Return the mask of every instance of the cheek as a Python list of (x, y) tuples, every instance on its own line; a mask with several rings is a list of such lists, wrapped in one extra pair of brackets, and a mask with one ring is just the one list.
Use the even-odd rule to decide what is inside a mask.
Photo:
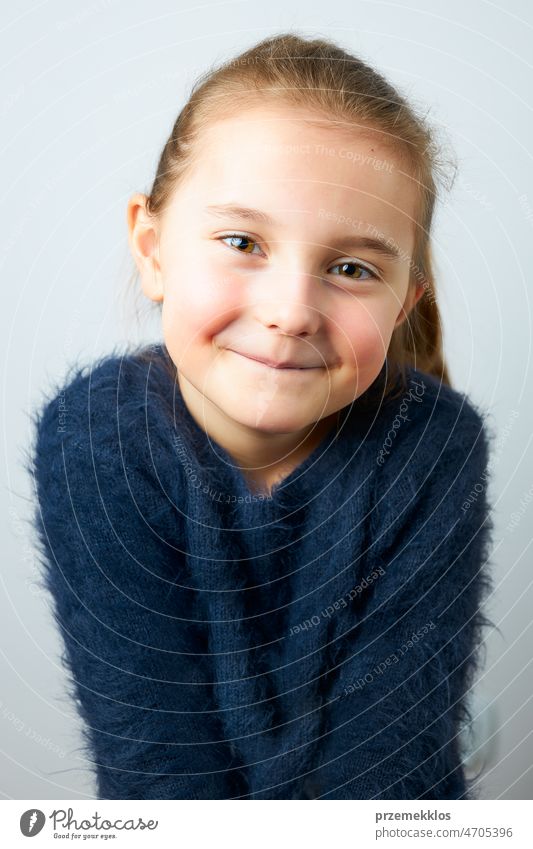
[(242, 306), (242, 298), (239, 284), (218, 268), (206, 269), (205, 264), (202, 269), (188, 272), (184, 271), (167, 283), (162, 311), (163, 329), (164, 333), (172, 334), (175, 339), (179, 338), (185, 345), (196, 345), (204, 343), (220, 332), (237, 317)]
[(344, 354), (343, 360), (359, 369), (372, 368), (384, 361), (387, 351), (393, 327), (393, 320), (380, 309), (373, 309), (367, 304), (360, 303), (357, 308), (339, 319), (339, 332)]

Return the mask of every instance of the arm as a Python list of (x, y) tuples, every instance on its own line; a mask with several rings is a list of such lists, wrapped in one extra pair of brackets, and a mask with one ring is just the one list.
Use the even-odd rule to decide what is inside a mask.
[(492, 585), (487, 570), (492, 522), (486, 498), (488, 454), (487, 436), (481, 417), (468, 404), (460, 411), (444, 408), (445, 426), (439, 432), (407, 425), (402, 450), (392, 451), (383, 472), (377, 472), (374, 539), (369, 552), (370, 569), (381, 566), (386, 573), (375, 582), (360, 622), (335, 644), (335, 663), (345, 663), (350, 672), (350, 686), (331, 686), (328, 722), (329, 734), (324, 738), (320, 768), (313, 774), (323, 798), (435, 799), (470, 798), (457, 747), (459, 725), (469, 716), (464, 697), (471, 685), (478, 664), (483, 626), (489, 623), (480, 607)]
[(241, 772), (230, 748), (224, 741), (211, 693), (208, 650), (202, 624), (186, 620), (195, 616), (195, 591), (186, 589), (189, 583), (181, 547), (180, 516), (164, 488), (163, 471), (169, 479), (179, 474), (178, 468), (164, 469), (161, 435), (147, 423), (145, 408), (135, 402), (117, 405), (117, 374), (108, 370), (95, 370), (90, 383), (79, 375), (42, 412), (37, 421), (37, 435), (32, 467), (38, 498), (34, 519), (42, 551), (45, 585), (54, 600), (54, 617), (65, 645), (63, 660), (84, 726), (85, 750), (96, 771), (98, 798), (120, 799), (226, 799), (246, 791)]

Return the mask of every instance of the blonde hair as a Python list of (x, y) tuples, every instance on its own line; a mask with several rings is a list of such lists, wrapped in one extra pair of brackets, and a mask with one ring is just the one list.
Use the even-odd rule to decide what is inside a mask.
[(435, 294), (435, 283), (430, 236), (437, 192), (437, 178), (444, 173), (433, 131), (386, 79), (364, 61), (325, 38), (309, 39), (293, 33), (282, 33), (263, 40), (217, 68), (206, 71), (194, 84), (189, 99), (179, 114), (161, 153), (153, 184), (147, 198), (147, 212), (157, 217), (164, 211), (184, 174), (194, 163), (201, 132), (221, 114), (227, 117), (242, 112), (249, 106), (275, 101), (316, 112), (316, 126), (334, 126), (348, 133), (353, 126), (359, 133), (367, 131), (380, 133), (380, 139), (406, 167), (419, 189), (415, 222), (415, 243), (410, 265), (409, 286), (423, 285), (424, 293), (403, 322), (393, 332), (387, 354), (387, 373), (382, 393), (389, 397), (398, 397), (407, 387), (405, 368), (411, 366), (436, 377), (443, 383), (451, 385), (443, 353), (442, 324)]

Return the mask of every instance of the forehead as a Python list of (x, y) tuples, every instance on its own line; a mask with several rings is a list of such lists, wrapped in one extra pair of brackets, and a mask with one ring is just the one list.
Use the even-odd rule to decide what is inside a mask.
[(261, 106), (243, 110), (242, 114), (213, 122), (204, 130), (195, 154), (195, 161), (188, 177), (178, 191), (189, 211), (202, 211), (207, 205), (234, 202), (263, 209), (278, 220), (300, 222), (308, 227), (312, 220), (334, 222), (348, 216), (351, 221), (374, 226), (406, 247), (413, 234), (417, 188), (394, 144), (377, 131), (350, 125), (315, 126), (318, 114), (298, 109)]

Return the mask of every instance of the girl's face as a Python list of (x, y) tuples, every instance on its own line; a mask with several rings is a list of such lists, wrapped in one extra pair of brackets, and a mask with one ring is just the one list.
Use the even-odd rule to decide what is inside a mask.
[(376, 134), (306, 124), (317, 115), (287, 108), (263, 106), (246, 110), (241, 116), (218, 120), (203, 134), (195, 163), (155, 226), (144, 211), (144, 195), (133, 195), (129, 204), (130, 243), (141, 273), (143, 290), (150, 299), (162, 302), (163, 339), (179, 372), (178, 379), (184, 396), (201, 411), (214, 410), (225, 426), (271, 434), (297, 433), (351, 403), (373, 383), (382, 368), (393, 331), (424, 292), (422, 284), (408, 293), (410, 261), (414, 243), (416, 186)]

